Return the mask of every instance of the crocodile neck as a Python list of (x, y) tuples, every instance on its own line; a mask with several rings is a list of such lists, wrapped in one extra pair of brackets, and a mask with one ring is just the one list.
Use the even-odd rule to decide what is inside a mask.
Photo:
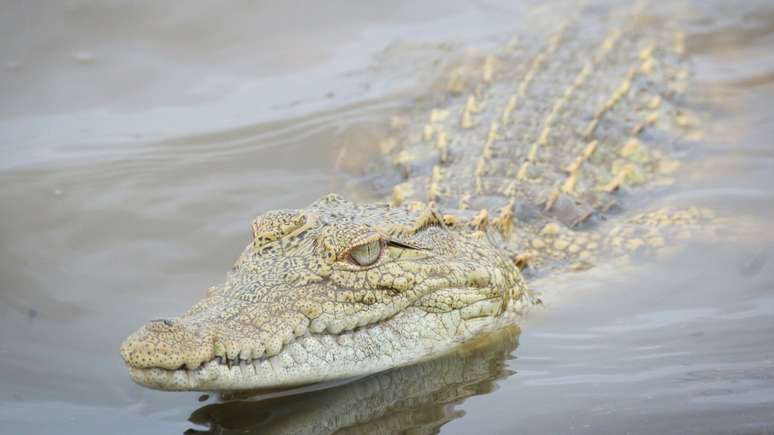
[[(560, 20), (535, 12), (532, 31), (516, 36), (490, 55), (470, 56), (449, 72), (443, 84), (446, 90), (403, 118), (396, 118), (392, 135), (381, 143), (389, 161), (398, 168), (404, 179), (393, 188), (389, 200), (394, 204), (435, 202), (450, 220), (464, 222), (474, 231), (488, 228), (505, 254), (522, 258), (547, 271), (558, 265), (592, 260), (597, 245), (585, 231), (599, 225), (613, 211), (625, 210), (627, 190), (651, 191), (670, 184), (678, 163), (673, 159), (677, 147), (698, 130), (685, 111), (684, 93), (689, 75), (682, 33), (671, 28), (669, 22), (654, 20), (643, 14), (642, 6), (623, 5), (606, 16), (574, 6), (566, 6), (568, 18)], [(420, 122), (401, 122), (409, 118)]]

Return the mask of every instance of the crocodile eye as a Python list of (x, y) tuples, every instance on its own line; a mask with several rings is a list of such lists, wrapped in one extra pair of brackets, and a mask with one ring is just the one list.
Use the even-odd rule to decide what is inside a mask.
[(350, 249), (350, 256), (354, 263), (361, 266), (368, 266), (372, 265), (380, 258), (382, 250), (382, 241), (377, 239)]

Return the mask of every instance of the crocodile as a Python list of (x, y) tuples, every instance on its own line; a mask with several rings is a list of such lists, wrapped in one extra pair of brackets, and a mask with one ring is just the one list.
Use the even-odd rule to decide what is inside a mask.
[(301, 209), (269, 211), (252, 221), (252, 237), (223, 283), (209, 288), (205, 297), (178, 318), (153, 320), (127, 338), (119, 349), (133, 380), (143, 386), (164, 390), (226, 391), (282, 388), (367, 375), (436, 358), (474, 338), (519, 322), (526, 310), (538, 300), (530, 289), (529, 281), (587, 269), (598, 263), (668, 252), (679, 238), (713, 238), (725, 227), (712, 210), (696, 207), (650, 209), (647, 194), (673, 185), (687, 149), (704, 134), (699, 114), (692, 111), (686, 94), (692, 73), (684, 35), (675, 24), (677, 11), (653, 16), (643, 5), (550, 4), (523, 18), (525, 28), (486, 53), (469, 52), (448, 68), (431, 93), (411, 108), (390, 118), (390, 129), (379, 142), (380, 154), (368, 171), (383, 170), (385, 180), (399, 178), (379, 201), (349, 201), (333, 193)]

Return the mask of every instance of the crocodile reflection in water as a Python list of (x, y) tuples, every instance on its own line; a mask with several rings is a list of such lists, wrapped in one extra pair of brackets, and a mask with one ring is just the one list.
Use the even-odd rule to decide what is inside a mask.
[(436, 433), (442, 425), (463, 415), (455, 406), (471, 396), (489, 393), (495, 388), (496, 381), (511, 374), (505, 363), (518, 344), (519, 329), (510, 326), (476, 341), (449, 355), (407, 367), (387, 371), (335, 387), (322, 390), (261, 400), (260, 396), (206, 405), (192, 413), (190, 420), (193, 424), (208, 426), (210, 430), (202, 431), (190, 429), (185, 433), (240, 434), (274, 434), (395, 433), (411, 429), (420, 433)]

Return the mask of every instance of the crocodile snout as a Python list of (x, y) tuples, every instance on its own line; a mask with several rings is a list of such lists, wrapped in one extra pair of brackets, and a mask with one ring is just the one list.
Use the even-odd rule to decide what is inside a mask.
[(213, 343), (211, 337), (207, 334), (203, 334), (184, 323), (165, 319), (152, 321), (141, 328), (126, 339), (122, 345), (120, 351), (125, 362), (130, 366), (136, 368), (159, 368), (173, 370), (183, 367), (190, 369), (196, 368), (213, 358)]

